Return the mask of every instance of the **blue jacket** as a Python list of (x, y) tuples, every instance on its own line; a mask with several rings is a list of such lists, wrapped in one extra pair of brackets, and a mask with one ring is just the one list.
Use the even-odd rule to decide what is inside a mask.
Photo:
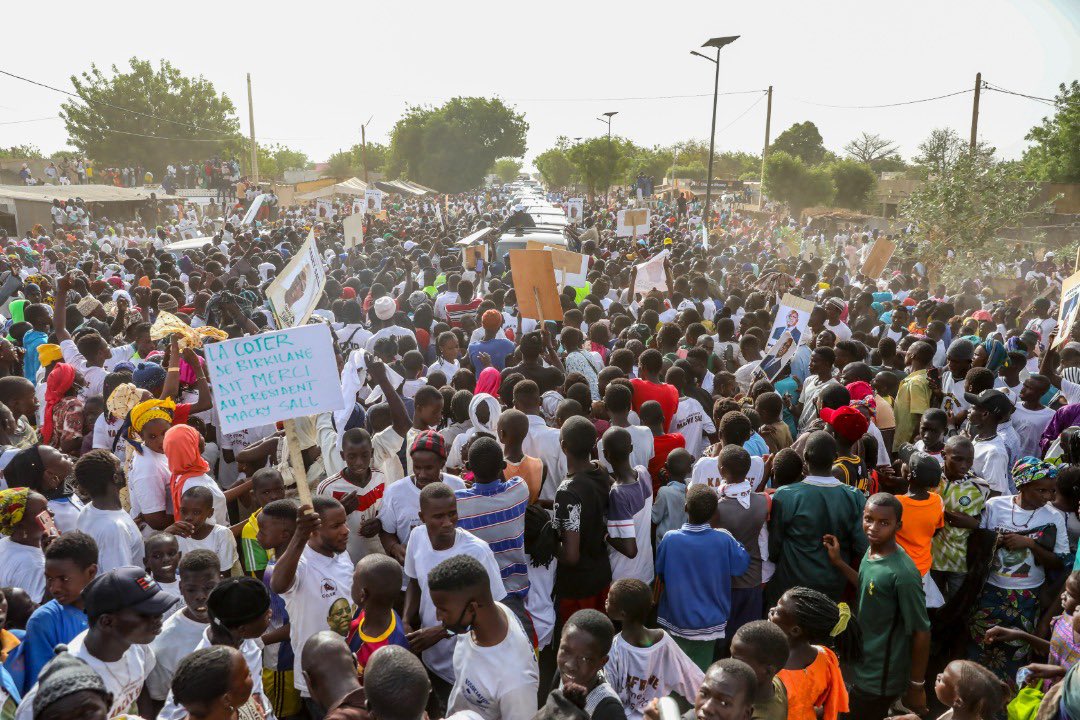
[(23, 681), (23, 691), (24, 695), (36, 683), (38, 675), (45, 664), (55, 655), (54, 651), (55, 645), (68, 643), (88, 627), (87, 616), (81, 609), (61, 604), (55, 600), (51, 600), (35, 610), (27, 621), (26, 632), (22, 645), (25, 662), (25, 675)]

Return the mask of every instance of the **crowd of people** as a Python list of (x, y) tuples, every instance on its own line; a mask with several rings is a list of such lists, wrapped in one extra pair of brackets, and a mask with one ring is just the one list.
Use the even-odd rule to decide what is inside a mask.
[[(2, 240), (0, 391), (0, 717), (51, 720), (74, 718), (506, 719), (876, 720), (887, 717), (982, 718), (1080, 718), (1080, 574), (1075, 569), (1080, 513), (1080, 330), (1057, 327), (1056, 289), (1068, 271), (1053, 256), (969, 269), (980, 280), (944, 285), (903, 233), (896, 257), (880, 277), (863, 276), (861, 266), (879, 233), (866, 227), (827, 231), (786, 216), (719, 206), (705, 234), (697, 203), (652, 198), (648, 233), (616, 238), (617, 211), (637, 201), (632, 193), (586, 203), (583, 225), (566, 232), (571, 246), (589, 258), (585, 285), (560, 289), (561, 317), (538, 322), (519, 311), (510, 259), (495, 252), (500, 231), (515, 232), (510, 190), (488, 190), (436, 198), (387, 200), (384, 214), (366, 216), (363, 244), (347, 248), (342, 223), (354, 204), (337, 203), (333, 219), (301, 205), (243, 226), (244, 203), (227, 207), (212, 242), (200, 250), (169, 251), (179, 223), (116, 224), (64, 206), (53, 229)], [(264, 293), (310, 234), (316, 237), (328, 278), (310, 321), (330, 325), (345, 409), (295, 419), (295, 439), (274, 423), (224, 433), (204, 357), (209, 343), (279, 328)], [(458, 240), (486, 227), (489, 259), (464, 268)], [(793, 339), (794, 355), (772, 352), (777, 324)], [(663, 253), (661, 280), (639, 267)], [(787, 294), (803, 299), (806, 317), (782, 305)], [(1004, 277), (1016, 292), (994, 292)]]
[[(100, 165), (84, 157), (65, 157), (59, 160), (50, 160), (41, 172), (39, 177), (35, 177), (29, 163), (23, 163), (18, 173), (20, 181), (27, 185), (49, 184), (64, 185), (102, 184), (130, 188), (155, 185), (154, 169), (140, 164), (114, 165)], [(170, 162), (158, 170), (157, 180), (170, 194), (176, 189), (217, 189), (224, 186), (234, 186), (241, 180), (241, 169), (237, 160), (214, 156), (202, 161), (189, 160), (180, 162)]]

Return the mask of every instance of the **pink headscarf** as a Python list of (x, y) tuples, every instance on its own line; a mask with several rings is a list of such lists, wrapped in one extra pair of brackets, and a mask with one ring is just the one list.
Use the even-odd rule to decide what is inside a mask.
[(501, 375), (499, 370), (493, 367), (486, 367), (480, 374), (475, 389), (475, 394), (485, 393), (497, 397), (501, 383)]

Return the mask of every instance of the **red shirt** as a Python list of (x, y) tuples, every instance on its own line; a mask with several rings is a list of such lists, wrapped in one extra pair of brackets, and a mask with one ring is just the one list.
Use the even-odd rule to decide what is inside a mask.
[(450, 303), (446, 305), (446, 311), (448, 319), (448, 324), (452, 327), (461, 327), (463, 318), (473, 314), (483, 301), (478, 297), (467, 303)]
[(633, 387), (632, 407), (635, 412), (639, 412), (642, 405), (649, 401), (657, 401), (661, 406), (665, 420), (665, 429), (669, 429), (674, 416), (677, 411), (679, 402), (678, 392), (674, 386), (669, 384), (656, 383), (637, 378), (630, 380)]
[(668, 433), (663, 435), (654, 436), (654, 457), (650, 460), (647, 468), (652, 478), (653, 490), (653, 496), (655, 497), (661, 485), (660, 480), (660, 472), (664, 467), (667, 458), (671, 451), (678, 448), (685, 448), (685, 438), (679, 433)]

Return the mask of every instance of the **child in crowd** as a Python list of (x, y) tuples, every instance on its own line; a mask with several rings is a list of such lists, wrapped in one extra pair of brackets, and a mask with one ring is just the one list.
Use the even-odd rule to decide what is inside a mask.
[[(285, 484), (281, 473), (273, 467), (264, 467), (251, 474), (252, 487), (251, 492), (256, 508), (246, 520), (240, 524), (240, 552), (243, 571), (250, 576), (261, 578), (269, 559), (268, 549), (263, 547), (258, 541), (259, 524), (258, 520), (264, 507), (271, 502), (285, 498)], [(232, 526), (235, 535), (237, 526)]]
[(665, 432), (665, 416), (661, 404), (653, 399), (642, 404), (639, 410), (641, 421), (653, 434), (654, 452), (653, 456), (650, 460), (647, 468), (652, 479), (653, 491), (654, 496), (660, 485), (661, 471), (669, 453), (676, 448), (684, 448), (686, 444), (683, 436), (677, 432)]
[(613, 623), (620, 623), (621, 632), (615, 636), (604, 671), (605, 677), (622, 702), (627, 712), (627, 720), (641, 720), (646, 708), (653, 699), (675, 692), (688, 701), (692, 700), (704, 678), (703, 673), (664, 630), (646, 628), (645, 623), (652, 610), (652, 592), (647, 584), (637, 579), (627, 578), (613, 581), (604, 610)]
[(843, 483), (858, 490), (868, 496), (870, 489), (870, 477), (867, 465), (857, 453), (853, 451), (853, 447), (866, 433), (869, 427), (869, 421), (858, 409), (848, 406), (843, 406), (835, 409), (823, 407), (819, 412), (821, 418), (827, 423), (826, 430), (836, 440), (837, 454), (833, 464), (832, 474)]
[(183, 607), (164, 622), (160, 633), (151, 645), (156, 659), (156, 663), (147, 680), (147, 691), (159, 708), (167, 699), (174, 674), (180, 661), (199, 646), (208, 627), (207, 603), (210, 594), (220, 581), (219, 559), (212, 551), (205, 549), (195, 549), (184, 554), (179, 563), (179, 584)]
[[(419, 389), (413, 399), (414, 406), (412, 426), (405, 435), (406, 446), (411, 448), (416, 439), (423, 433), (431, 431), (441, 425), (443, 414), (443, 396), (435, 387), (426, 386)], [(413, 459), (411, 453), (406, 457), (406, 474), (413, 475)]]
[(934, 492), (941, 483), (942, 471), (941, 462), (925, 453), (917, 451), (906, 453), (901, 449), (901, 456), (906, 455), (903, 470), (909, 488), (906, 494), (896, 496), (902, 505), (905, 519), (897, 534), (897, 541), (911, 558), (922, 577), (928, 608), (939, 607), (944, 604), (944, 599), (938, 588), (929, 575), (932, 564), (932, 541), (935, 534), (945, 525), (944, 506), (940, 495)]
[(604, 435), (604, 453), (613, 470), (611, 477), (612, 483), (609, 493), (607, 517), (608, 552), (613, 580), (632, 577), (649, 584), (653, 578), (653, 553), (650, 538), (652, 510), (652, 488), (648, 472), (642, 467), (631, 467), (632, 440), (628, 431), (622, 428), (612, 427)]
[(235, 541), (228, 527), (208, 522), (214, 513), (214, 495), (206, 488), (199, 485), (186, 489), (180, 500), (180, 514), (182, 527), (188, 534), (177, 536), (182, 555), (199, 548), (211, 550), (219, 559), (222, 578), (231, 575), (238, 558)]
[(256, 538), (258, 544), (267, 551), (268, 561), (262, 575), (262, 580), (270, 595), (271, 618), (268, 630), (262, 639), (264, 644), (262, 677), (265, 691), (277, 718), (287, 718), (299, 714), (302, 706), (300, 694), (293, 684), (294, 651), (290, 639), (290, 620), (284, 599), (270, 587), (275, 563), (287, 549), (297, 526), (297, 501), (283, 498), (266, 504), (259, 516), (260, 522)]
[(529, 489), (529, 504), (540, 501), (543, 506), (550, 508), (552, 504), (550, 500), (539, 500), (540, 491), (547, 479), (546, 472), (541, 459), (525, 455), (522, 445), (530, 430), (528, 416), (518, 410), (512, 408), (503, 411), (499, 416), (497, 428), (498, 440), (503, 447), (506, 466), (503, 472), (503, 477), (508, 480), (514, 477), (522, 477)]
[(766, 392), (757, 396), (754, 402), (754, 407), (762, 424), (758, 431), (765, 440), (769, 448), (769, 452), (773, 454), (792, 445), (793, 440), (790, 428), (783, 418), (784, 403), (780, 395), (774, 392)]
[(345, 467), (339, 472), (328, 477), (318, 484), (314, 494), (326, 497), (332, 497), (342, 503), (348, 514), (348, 522), (350, 533), (348, 552), (354, 563), (372, 552), (378, 552), (382, 549), (377, 536), (381, 528), (377, 517), (386, 487), (386, 479), (382, 471), (372, 467), (372, 447), (370, 435), (363, 428), (351, 428), (344, 433), (341, 439), (341, 454)]
[(914, 444), (915, 449), (936, 459), (939, 463), (943, 463), (942, 454), (944, 449), (946, 436), (948, 429), (948, 414), (943, 410), (936, 408), (931, 408), (922, 415), (920, 421), (918, 438)]
[(751, 717), (757, 720), (788, 720), (787, 688), (777, 674), (785, 667), (789, 657), (789, 646), (786, 634), (779, 626), (767, 620), (756, 620), (740, 627), (733, 636), (730, 645), (731, 658), (747, 663), (757, 675), (757, 688)]
[(144, 542), (144, 558), (146, 569), (162, 588), (177, 597), (181, 597), (177, 572), (180, 558), (180, 550), (177, 537), (168, 532), (158, 532), (148, 537)]
[(359, 677), (362, 683), (364, 670), (371, 655), (380, 648), (389, 645), (396, 645), (408, 649), (409, 645), (402, 620), (394, 609), (401, 602), (403, 573), (401, 566), (389, 556), (379, 553), (373, 553), (363, 557), (356, 565), (352, 581), (351, 596), (358, 610), (356, 617), (351, 621), (347, 642), (356, 659)]
[(144, 564), (144, 542), (141, 532), (121, 503), (120, 491), (124, 484), (124, 477), (120, 463), (109, 450), (93, 450), (76, 461), (74, 472), (76, 485), (91, 497), (91, 502), (81, 509), (76, 528), (94, 537), (98, 545), (98, 564), (100, 572), (106, 572), (119, 567)]
[(438, 335), (436, 343), (436, 359), (429, 367), (427, 373), (429, 377), (436, 372), (442, 372), (446, 378), (451, 378), (461, 368), (459, 360), (460, 348), (456, 334), (451, 331), (444, 331)]
[(698, 484), (688, 488), (686, 503), (687, 523), (680, 528), (665, 535), (657, 550), (656, 574), (663, 583), (658, 611), (658, 622), (674, 636), (676, 642), (703, 671), (713, 660), (715, 640), (723, 638), (731, 607), (731, 579), (746, 573), (750, 563), (750, 555), (728, 532), (712, 528), (709, 524), (715, 514), (718, 504), (718, 494), (710, 487)]
[(669, 453), (665, 466), (668, 482), (658, 490), (652, 508), (652, 520), (655, 544), (658, 545), (668, 531), (680, 528), (686, 521), (685, 503), (686, 499), (687, 484), (694, 459), (684, 448), (676, 448)]
[(557, 654), (558, 686), (563, 687), (574, 685), (583, 687), (588, 699), (586, 715), (592, 720), (625, 720), (627, 717), (618, 694), (608, 682), (603, 671), (607, 663), (615, 635), (615, 629), (610, 619), (597, 609), (581, 609), (570, 615), (563, 627)]

